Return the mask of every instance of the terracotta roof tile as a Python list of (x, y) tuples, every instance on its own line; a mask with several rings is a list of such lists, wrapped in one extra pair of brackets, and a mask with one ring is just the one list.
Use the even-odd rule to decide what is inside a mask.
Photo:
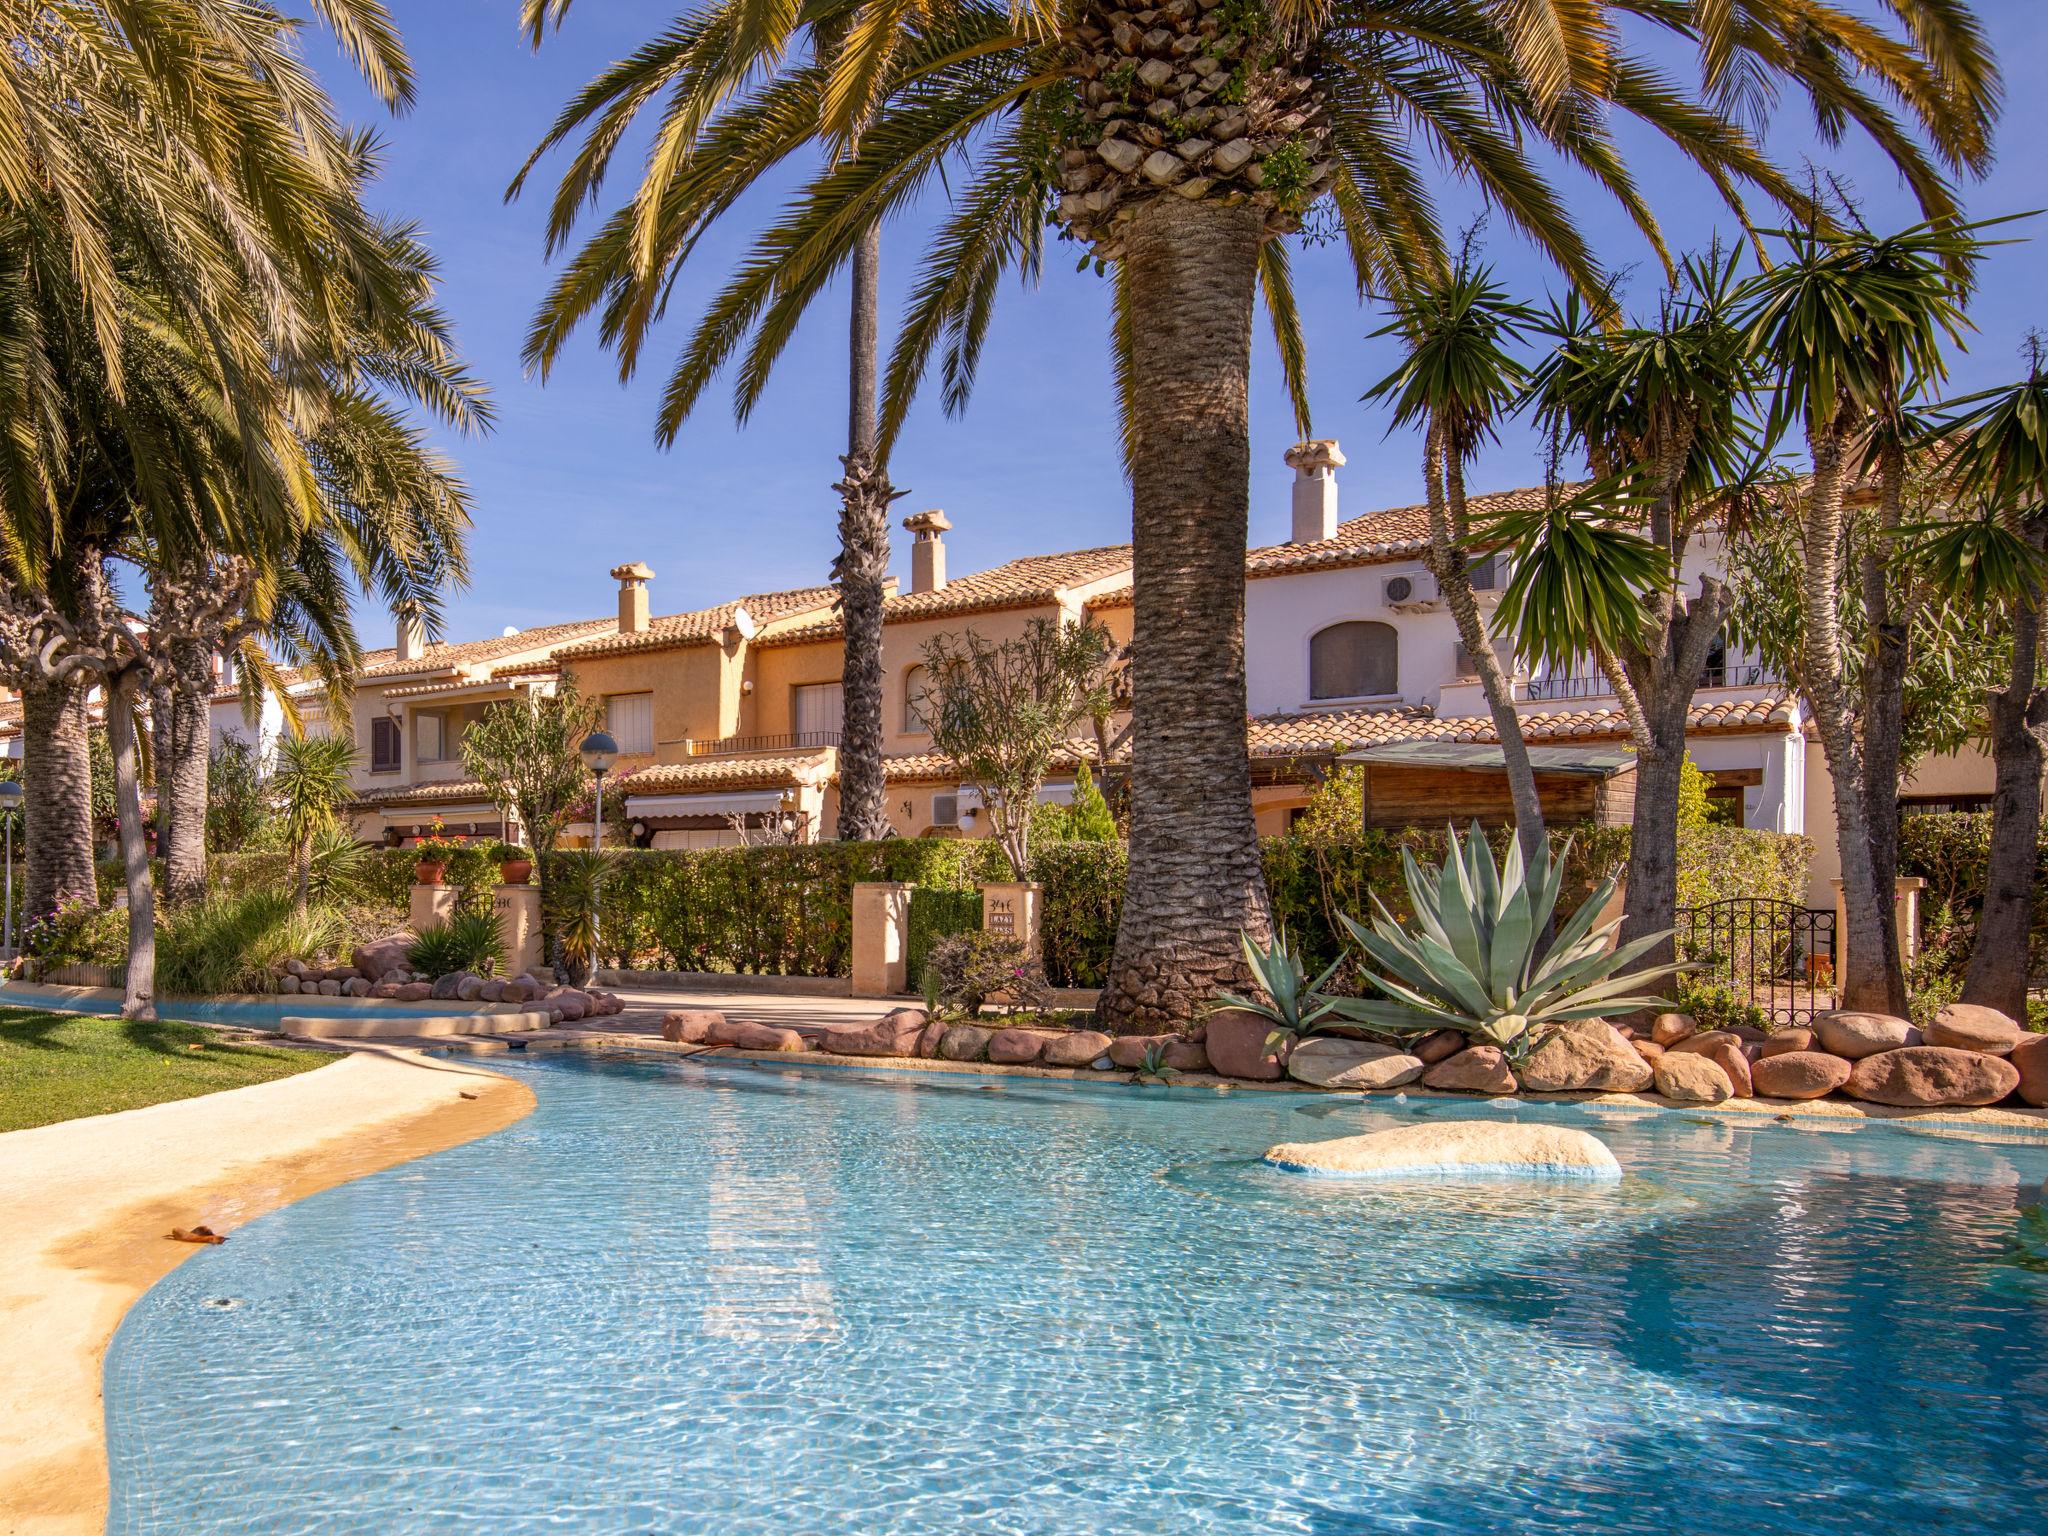
[[(950, 759), (939, 753), (927, 752), (883, 757), (885, 778), (890, 782), (935, 782), (956, 783), (961, 781), (961, 775)], [(1081, 761), (1095, 765), (1098, 754), (1093, 740), (1075, 740), (1056, 750), (1050, 763), (1053, 773), (1071, 772)]]
[(415, 657), (400, 661), (394, 649), (375, 652), (356, 676), (361, 680), (406, 676), (455, 666), (479, 664), (522, 652), (596, 636), (615, 627), (616, 619), (596, 619), (537, 626), (515, 633), (466, 642), (432, 644)]
[[(1489, 716), (1439, 718), (1423, 706), (1340, 711), (1279, 713), (1252, 718), (1249, 729), (1250, 751), (1253, 757), (1312, 755), (1405, 741), (1496, 743), (1500, 740)], [(1688, 714), (1688, 731), (1700, 733), (1790, 730), (1796, 716), (1789, 696), (1773, 696), (1696, 704)], [(1596, 708), (1523, 713), (1523, 737), (1530, 742), (1625, 739), (1629, 731), (1621, 710)]]
[[(1413, 558), (1428, 544), (1428, 514), (1426, 506), (1416, 505), (1372, 512), (1340, 523), (1334, 539), (1274, 545), (1251, 550), (1247, 557), (1247, 576), (1253, 578), (1305, 571), (1350, 567)], [(1468, 508), (1475, 516), (1541, 505), (1546, 492), (1540, 485), (1470, 497)]]
[[(1128, 566), (1131, 556), (1128, 544), (1017, 559), (1000, 566), (954, 578), (938, 591), (894, 594), (884, 600), (884, 622), (898, 622), (1052, 602), (1064, 590), (1103, 579)], [(756, 648), (805, 643), (841, 635), (840, 619), (833, 617), (763, 636), (756, 643)]]
[(490, 790), (480, 781), (454, 781), (392, 787), (388, 792), (372, 789), (361, 792), (353, 803), (357, 809), (391, 809), (474, 802), (491, 803)]
[(641, 633), (600, 635), (563, 648), (554, 658), (559, 662), (581, 658), (662, 649), (693, 644), (716, 638), (732, 623), (736, 610), (743, 606), (755, 621), (764, 621), (830, 605), (834, 595), (829, 585), (749, 595), (719, 606), (656, 618)]
[(730, 789), (784, 787), (821, 782), (830, 775), (836, 754), (827, 748), (801, 752), (699, 759), (678, 763), (656, 764), (633, 773), (623, 780), (623, 788), (629, 795), (676, 794)]

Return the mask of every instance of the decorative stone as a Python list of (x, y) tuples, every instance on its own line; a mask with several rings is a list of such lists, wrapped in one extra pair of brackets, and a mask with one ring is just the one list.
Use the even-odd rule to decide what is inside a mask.
[(354, 948), (350, 961), (356, 970), (367, 977), (380, 978), (407, 968), (409, 950), (416, 937), (410, 931), (402, 931)]
[(504, 981), (499, 1000), (508, 1003), (524, 1003), (536, 994), (526, 983), (516, 980)]
[(372, 982), (359, 975), (341, 983), (343, 995), (360, 998), (369, 996), (372, 990)]
[(1112, 1038), (1108, 1050), (1108, 1055), (1114, 1065), (1125, 1070), (1135, 1070), (1143, 1066), (1149, 1055), (1156, 1051), (1163, 1057), (1168, 1044), (1181, 1037), (1168, 1033), (1145, 1035), (1125, 1035)]
[(705, 1043), (745, 1050), (777, 1052), (800, 1052), (808, 1049), (808, 1042), (796, 1031), (753, 1021), (722, 1019), (706, 1031)]
[(1695, 1054), (1718, 1066), (1729, 1080), (1734, 1096), (1746, 1098), (1754, 1096), (1750, 1051), (1755, 1049), (1732, 1037), (1712, 1042), (1701, 1050), (1692, 1052), (1676, 1051), (1670, 1054)]
[(1057, 1037), (1055, 1032), (1015, 1027), (1000, 1029), (988, 1040), (987, 1057), (991, 1063), (1018, 1065), (1030, 1064), (1039, 1060), (1049, 1043)]
[(456, 991), (456, 998), (463, 1002), (474, 1002), (480, 1000), (485, 983), (484, 978), (469, 973), (460, 979)]
[(432, 997), (438, 1001), (452, 1001), (456, 999), (457, 991), (465, 973), (456, 972), (445, 975), (434, 980), (432, 984)]
[(1091, 1030), (1079, 1030), (1057, 1035), (1045, 1045), (1041, 1059), (1047, 1067), (1084, 1068), (1107, 1053), (1112, 1038), (1105, 1033)]
[(1524, 1091), (1553, 1092), (1584, 1090), (1638, 1092), (1650, 1086), (1653, 1079), (1652, 1069), (1627, 1041), (1597, 1019), (1580, 1026), (1557, 1029), (1532, 1050), (1517, 1075)]
[(1205, 1040), (1206, 1052), (1213, 1069), (1221, 1075), (1245, 1080), (1278, 1081), (1284, 1074), (1284, 1045), (1267, 1046), (1269, 1037), (1285, 1033), (1274, 1021), (1244, 1009), (1224, 1009), (1208, 1016)]
[(296, 958), (288, 958), (284, 963), (284, 968), (287, 974), (296, 979), (303, 979), (309, 974), (309, 967), (302, 961)]
[(1924, 1034), (1927, 1045), (1975, 1051), (1990, 1055), (2007, 1056), (2021, 1043), (2025, 1033), (2008, 1015), (1988, 1007), (1958, 1002), (1944, 1006)]
[(1289, 1076), (1317, 1087), (1368, 1090), (1404, 1086), (1421, 1078), (1427, 1064), (1415, 1056), (1388, 1045), (1339, 1037), (1311, 1037), (1298, 1042), (1287, 1058), (1286, 1069)]
[(920, 1034), (916, 1046), (916, 1055), (921, 1059), (930, 1059), (938, 1056), (941, 1042), (951, 1026), (941, 1019), (934, 1018), (929, 1020)]
[(1820, 1015), (1815, 1022), (1816, 1031), (1823, 1048), (1852, 1061), (1922, 1043), (1921, 1032), (1907, 1020), (1893, 1016), (1870, 1013), (1842, 1011)]
[(1280, 1144), (1267, 1149), (1266, 1162), (1291, 1171), (1355, 1177), (1490, 1177), (1508, 1175), (1619, 1180), (1621, 1167), (1605, 1144), (1585, 1131), (1563, 1126), (1483, 1122), (1427, 1122), (1369, 1134), (1319, 1142)]
[(1667, 1054), (1666, 1048), (1650, 1039), (1631, 1037), (1629, 1043), (1639, 1056), (1654, 1067), (1657, 1061)]
[(1916, 1045), (1875, 1053), (1856, 1062), (1846, 1086), (1849, 1095), (1862, 1100), (1904, 1107), (1981, 1106), (1993, 1104), (2010, 1095), (2019, 1084), (2019, 1071), (2003, 1057), (1947, 1047)]
[(295, 975), (288, 974), (280, 979), (279, 986), (280, 991), (287, 994), (296, 994), (301, 991), (301, 979)]
[(873, 1057), (915, 1057), (929, 1018), (923, 1009), (906, 1007), (893, 1010), (881, 1019), (862, 1027), (830, 1031), (821, 1038), (824, 1049), (834, 1054)]
[(559, 987), (548, 993), (546, 1000), (552, 1010), (558, 1010), (565, 1021), (578, 1021), (588, 1013), (588, 998), (581, 992), (573, 988)]
[(2019, 1074), (2018, 1094), (2025, 1103), (2035, 1106), (2048, 1106), (2048, 1034), (2027, 1033), (2007, 1058)]
[(432, 994), (432, 984), (426, 981), (414, 981), (401, 984), (398, 991), (394, 996), (394, 1000), (405, 1002), (423, 1002), (429, 1000)]
[(1169, 1038), (1160, 1065), (1167, 1070), (1183, 1073), (1206, 1073), (1213, 1070), (1204, 1042), (1198, 1040)]
[(491, 978), (484, 982), (478, 994), (479, 1000), (488, 1003), (497, 1003), (503, 1000), (506, 983), (502, 978)]
[(1854, 1064), (1841, 1057), (1821, 1051), (1793, 1051), (1764, 1056), (1751, 1066), (1754, 1093), (1757, 1097), (1792, 1100), (1809, 1100), (1823, 1097), (1848, 1083)]
[(938, 1051), (939, 1057), (951, 1061), (976, 1061), (982, 1059), (995, 1032), (987, 1028), (970, 1024), (955, 1024), (946, 1029), (941, 1039)]
[(1697, 1032), (1697, 1025), (1689, 1015), (1676, 1012), (1667, 1012), (1658, 1015), (1652, 1025), (1650, 1037), (1652, 1041), (1668, 1049)]
[(667, 1042), (697, 1044), (705, 1042), (711, 1028), (724, 1025), (725, 1017), (719, 1010), (699, 1009), (684, 1009), (667, 1012), (662, 1019), (661, 1037)]
[(1812, 1029), (1800, 1027), (1791, 1027), (1772, 1032), (1761, 1045), (1760, 1056), (1766, 1058), (1793, 1053), (1811, 1053), (1817, 1048), (1817, 1037)]
[(1689, 1034), (1669, 1047), (1670, 1051), (1704, 1054), (1717, 1044), (1740, 1044), (1740, 1037), (1727, 1030), (1707, 1030)]
[(1468, 1044), (1467, 1037), (1459, 1031), (1451, 1029), (1441, 1029), (1422, 1036), (1410, 1045), (1410, 1052), (1429, 1065), (1446, 1059), (1465, 1049)]
[(322, 996), (335, 997), (341, 995), (341, 984), (336, 981), (324, 979), (315, 984), (318, 994)]
[(1671, 1051), (1663, 1054), (1653, 1067), (1656, 1092), (1675, 1102), (1706, 1104), (1720, 1103), (1733, 1096), (1733, 1087), (1728, 1076), (1717, 1062), (1697, 1053)]
[(1483, 1045), (1470, 1047), (1427, 1068), (1422, 1078), (1423, 1085), (1434, 1089), (1495, 1095), (1512, 1094), (1517, 1091), (1517, 1080), (1507, 1063), (1504, 1053), (1496, 1047)]

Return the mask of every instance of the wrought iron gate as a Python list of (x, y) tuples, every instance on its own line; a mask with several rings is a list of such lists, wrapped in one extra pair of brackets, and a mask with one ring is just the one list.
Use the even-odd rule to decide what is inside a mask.
[(1704, 968), (1695, 975), (1723, 984), (1750, 999), (1780, 1025), (1804, 1025), (1833, 1006), (1836, 946), (1834, 911), (1806, 908), (1790, 902), (1743, 897), (1678, 910), (1675, 935), (1681, 958), (1697, 962)]

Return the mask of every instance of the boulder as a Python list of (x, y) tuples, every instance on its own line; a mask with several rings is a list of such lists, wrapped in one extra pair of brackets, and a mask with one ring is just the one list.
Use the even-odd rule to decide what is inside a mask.
[(1815, 1022), (1815, 1029), (1823, 1049), (1852, 1061), (1922, 1043), (1921, 1032), (1907, 1020), (1893, 1016), (1872, 1013), (1842, 1011), (1820, 1015)]
[(572, 1022), (581, 1020), (588, 1014), (588, 999), (581, 991), (564, 987), (555, 989), (546, 998), (552, 1012), (559, 1012), (562, 1020)]
[(1654, 1066), (1667, 1052), (1665, 1047), (1649, 1039), (1631, 1037), (1630, 1045), (1642, 1059)]
[(1160, 1065), (1170, 1071), (1185, 1073), (1206, 1073), (1213, 1070), (1204, 1042), (1190, 1038), (1174, 1039), (1169, 1037)]
[(2019, 1072), (2006, 1058), (1948, 1047), (1912, 1045), (1867, 1056), (1856, 1063), (1846, 1085), (1849, 1095), (1861, 1100), (1905, 1107), (1977, 1106), (1992, 1105), (2012, 1093), (2019, 1083)]
[(399, 932), (356, 947), (351, 956), (351, 962), (355, 969), (367, 977), (382, 978), (394, 971), (407, 969), (409, 948), (416, 938), (411, 932)]
[(360, 998), (370, 996), (373, 984), (367, 979), (359, 975), (341, 983), (343, 995)]
[(499, 1001), (516, 1004), (523, 1003), (531, 999), (535, 994), (525, 983), (515, 980), (508, 980), (503, 983)]
[(591, 994), (597, 1005), (596, 1012), (603, 1016), (613, 1016), (623, 1012), (624, 1002), (618, 995), (607, 992), (598, 992)]
[(1975, 1051), (1988, 1055), (2009, 1056), (2025, 1037), (2024, 1032), (2008, 1015), (1988, 1007), (1959, 1002), (1945, 1005), (1924, 1032), (1927, 1045)]
[(921, 1059), (937, 1058), (944, 1037), (951, 1026), (942, 1019), (934, 1018), (927, 1023), (916, 1044), (916, 1055)]
[(445, 975), (434, 980), (432, 984), (432, 998), (438, 1001), (452, 1001), (456, 999), (457, 989), (465, 974), (458, 972)]
[(1518, 1084), (1514, 1073), (1509, 1069), (1504, 1053), (1496, 1047), (1483, 1045), (1470, 1047), (1427, 1068), (1421, 1080), (1424, 1086), (1434, 1089), (1495, 1095), (1516, 1093)]
[(1586, 1090), (1637, 1092), (1649, 1087), (1653, 1079), (1652, 1068), (1625, 1039), (1603, 1022), (1595, 1019), (1558, 1028), (1532, 1050), (1517, 1074), (1523, 1091), (1552, 1092)]
[(1672, 1051), (1666, 1053), (1656, 1062), (1653, 1070), (1656, 1091), (1667, 1099), (1681, 1103), (1708, 1104), (1720, 1103), (1734, 1096), (1733, 1084), (1721, 1065), (1710, 1057), (1695, 1053)]
[(333, 980), (324, 979), (315, 984), (318, 994), (323, 996), (334, 997), (341, 995), (341, 984)]
[(938, 1053), (941, 1058), (957, 1062), (982, 1060), (995, 1031), (981, 1026), (969, 1024), (955, 1024), (946, 1029), (940, 1041)]
[(823, 1048), (833, 1054), (873, 1057), (915, 1057), (919, 1051), (919, 1043), (929, 1021), (923, 1009), (905, 1007), (893, 1010), (882, 1018), (864, 1026), (832, 1030), (822, 1037)]
[(1564, 1126), (1491, 1122), (1426, 1122), (1363, 1135), (1318, 1142), (1280, 1144), (1267, 1149), (1265, 1161), (1291, 1171), (1357, 1177), (1488, 1177), (1518, 1175), (1619, 1180), (1622, 1168), (1606, 1145), (1585, 1131)]
[(1444, 1060), (1465, 1049), (1468, 1043), (1466, 1036), (1458, 1030), (1442, 1029), (1423, 1035), (1409, 1046), (1409, 1052), (1428, 1065)]
[(751, 1021), (720, 1018), (720, 1022), (706, 1030), (705, 1043), (745, 1050), (773, 1052), (801, 1052), (808, 1049), (807, 1041), (796, 1031)]
[(1009, 1027), (997, 1031), (987, 1043), (987, 1059), (992, 1063), (1018, 1065), (1030, 1064), (1039, 1061), (1048, 1045), (1058, 1037), (1057, 1032), (1018, 1027)]
[(283, 963), (286, 974), (296, 979), (304, 979), (309, 973), (309, 967), (302, 961), (296, 958), (289, 958)]
[(1740, 1044), (1740, 1038), (1730, 1030), (1716, 1030), (1696, 1031), (1668, 1047), (1675, 1052), (1704, 1054), (1716, 1045), (1725, 1044)]
[(472, 974), (466, 974), (459, 979), (456, 991), (456, 999), (466, 1003), (479, 1001), (486, 983), (482, 977)]
[(1760, 1046), (1770, 1038), (1770, 1031), (1756, 1026), (1745, 1024), (1728, 1025), (1728, 1032), (1734, 1034), (1743, 1044)]
[(1082, 1068), (1105, 1056), (1112, 1038), (1104, 1033), (1091, 1030), (1078, 1030), (1058, 1035), (1045, 1046), (1041, 1059), (1047, 1067)]
[(491, 978), (484, 982), (478, 994), (479, 1000), (488, 1003), (498, 1003), (502, 1001), (506, 983), (502, 978)]
[(423, 1002), (431, 999), (433, 987), (430, 982), (419, 980), (400, 984), (398, 990), (394, 995), (394, 1000), (405, 1002)]
[(2019, 1074), (2018, 1094), (2025, 1103), (2036, 1106), (2048, 1106), (2048, 1035), (2027, 1033), (2007, 1058)]
[(1697, 1055), (1718, 1066), (1729, 1081), (1735, 1097), (1753, 1097), (1753, 1085), (1751, 1052), (1756, 1048), (1734, 1039), (1725, 1039), (1712, 1043), (1701, 1051), (1673, 1053)]
[(300, 992), (302, 984), (300, 978), (295, 975), (287, 974), (279, 980), (279, 990), (286, 994), (296, 994)]
[(370, 996), (381, 999), (391, 999), (395, 998), (399, 989), (403, 983), (393, 980), (376, 983), (371, 989)]
[(1286, 1068), (1289, 1076), (1317, 1087), (1364, 1090), (1400, 1087), (1419, 1080), (1428, 1065), (1417, 1056), (1388, 1045), (1339, 1037), (1312, 1037), (1299, 1041), (1288, 1057)]
[(1127, 1070), (1136, 1070), (1142, 1067), (1149, 1056), (1156, 1052), (1162, 1057), (1169, 1043), (1179, 1038), (1175, 1035), (1163, 1033), (1146, 1035), (1125, 1035), (1112, 1038), (1107, 1052), (1114, 1066)]
[(1274, 1021), (1247, 1010), (1224, 1009), (1208, 1017), (1204, 1044), (1213, 1070), (1222, 1075), (1245, 1080), (1274, 1081), (1283, 1077), (1286, 1045), (1277, 1041), (1271, 1049), (1267, 1044), (1269, 1037), (1285, 1034)]
[(1751, 1068), (1755, 1096), (1774, 1099), (1805, 1100), (1821, 1098), (1845, 1085), (1850, 1078), (1854, 1065), (1844, 1058), (1821, 1051), (1792, 1051), (1762, 1057)]
[(724, 1014), (718, 1010), (700, 1009), (681, 1009), (667, 1012), (662, 1019), (661, 1035), (664, 1040), (676, 1043), (699, 1044), (705, 1042), (712, 1026), (724, 1024)]
[(1674, 1046), (1697, 1031), (1696, 1023), (1689, 1015), (1675, 1012), (1667, 1012), (1658, 1015), (1653, 1022), (1650, 1037), (1653, 1042), (1667, 1048)]
[(1817, 1048), (1817, 1037), (1812, 1029), (1800, 1027), (1790, 1027), (1773, 1032), (1762, 1044), (1759, 1057), (1768, 1058), (1791, 1053), (1811, 1053)]

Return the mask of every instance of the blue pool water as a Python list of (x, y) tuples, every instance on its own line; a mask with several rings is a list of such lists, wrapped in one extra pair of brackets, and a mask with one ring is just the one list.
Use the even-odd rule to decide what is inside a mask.
[[(107, 1359), (113, 1533), (424, 1536), (428, 1533), (1315, 1533), (2034, 1533), (2048, 1526), (2048, 1138), (1805, 1121), (1733, 1123), (1671, 1112), (1375, 1101), (561, 1055), (511, 1061), (539, 1095), (536, 1114), (492, 1138), (310, 1197), (193, 1256), (133, 1308)], [(1403, 1124), (1421, 1115), (1557, 1117), (1603, 1136), (1626, 1168), (1621, 1183), (1407, 1185), (1287, 1176), (1255, 1162), (1268, 1143)]]

